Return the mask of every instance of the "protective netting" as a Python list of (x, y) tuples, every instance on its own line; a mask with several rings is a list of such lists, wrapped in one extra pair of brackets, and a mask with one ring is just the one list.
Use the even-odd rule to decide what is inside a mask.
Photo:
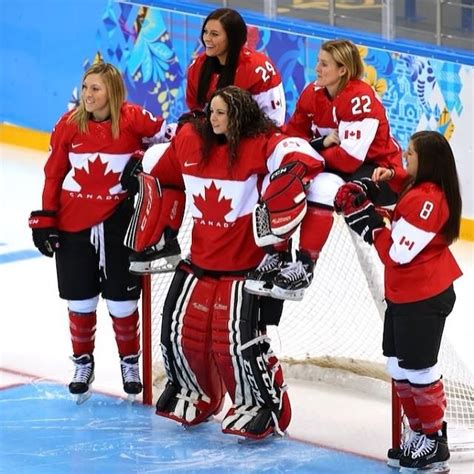
[[(286, 301), (281, 322), (278, 328), (270, 327), (268, 333), (272, 340), (272, 348), (281, 360), (286, 361), (286, 377), (300, 377), (306, 371), (291, 371), (292, 365), (318, 366), (339, 369), (389, 382), (389, 378), (384, 371), (384, 359), (381, 348), (384, 310), (382, 268), (374, 249), (366, 244), (347, 228), (342, 218), (337, 216), (329, 239), (317, 263), (313, 282), (301, 302)], [(458, 356), (452, 342), (445, 336), (443, 340), (440, 359), (448, 400), (447, 418), (450, 434), (450, 448), (457, 451), (474, 452), (474, 375)], [(151, 309), (153, 368), (153, 380), (162, 378), (163, 373), (159, 342), (160, 336), (161, 313), (165, 296), (173, 274), (153, 275), (151, 292), (152, 298)], [(186, 216), (179, 237), (184, 256), (188, 252), (191, 223), (190, 217)], [(360, 383), (367, 379), (363, 376)]]

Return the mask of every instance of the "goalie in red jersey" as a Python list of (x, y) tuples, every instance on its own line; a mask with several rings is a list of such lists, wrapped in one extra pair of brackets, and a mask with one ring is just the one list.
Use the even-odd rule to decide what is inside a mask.
[(325, 158), (325, 171), (312, 182), (307, 195), (308, 211), (301, 225), (299, 249), (296, 262), (283, 263), (276, 249), (268, 256), (268, 262), (256, 273), (250, 276), (249, 285), (257, 286), (253, 282), (261, 280), (268, 281), (264, 289), (271, 287), (272, 296), (285, 299), (302, 299), (305, 290), (311, 283), (315, 264), (329, 236), (333, 222), (333, 200), (338, 189), (346, 180), (370, 177), (377, 166), (388, 168), (391, 180), (383, 184), (377, 205), (393, 205), (396, 201), (396, 194), (401, 188), (407, 175), (402, 166), (402, 153), (400, 147), (390, 134), (390, 130), (383, 105), (371, 86), (361, 80), (364, 68), (358, 49), (352, 42), (345, 40), (330, 40), (321, 45), (316, 68), (317, 80), (304, 89), (297, 103), (295, 111), (284, 129), (287, 134), (304, 138)]
[(125, 89), (121, 73), (112, 64), (98, 63), (90, 67), (83, 76), (81, 100), (77, 107), (60, 118), (52, 132), (48, 159), (45, 168), (45, 180), (41, 210), (32, 212), (29, 221), (35, 246), (46, 256), (55, 257), (60, 298), (67, 300), (75, 371), (69, 390), (80, 402), (89, 397), (89, 387), (94, 379), (94, 345), (96, 325), (96, 310), (100, 293), (105, 299), (111, 318), (118, 348), (125, 392), (133, 396), (142, 390), (139, 374), (139, 319), (137, 307), (141, 289), (140, 278), (128, 272), (130, 250), (122, 244), (133, 209), (133, 202), (120, 185), (120, 177), (132, 153), (141, 146), (144, 138), (162, 140), (165, 133), (164, 121), (142, 108), (125, 101)]
[(253, 211), (263, 193), (268, 196), (270, 230), (284, 238), (295, 229), (304, 215), (306, 207), (305, 189), (309, 181), (323, 170), (323, 160), (304, 139), (285, 136), (262, 111), (248, 92), (234, 86), (228, 86), (213, 93), (205, 120), (197, 119), (184, 125), (158, 160), (149, 177), (140, 175), (139, 205), (129, 230), (129, 241), (136, 243), (136, 250), (155, 242), (167, 227), (176, 228), (172, 223), (179, 190), (186, 192), (193, 221), (190, 256), (178, 265), (164, 305), (161, 333), (161, 346), (168, 382), (156, 405), (157, 414), (187, 425), (199, 424), (221, 410), (225, 393), (229, 394), (232, 405), (222, 421), (223, 432), (261, 440), (272, 434), (282, 434), (290, 423), (291, 409), (281, 367), (271, 348), (266, 332), (267, 325), (279, 323), (283, 302), (272, 298), (255, 296), (244, 291), (245, 274), (257, 266), (264, 256), (263, 249), (256, 245), (253, 233)]
[[(355, 181), (342, 186), (336, 195), (335, 206), (343, 214), (348, 225), (367, 242), (374, 245), (385, 268), (385, 293), (387, 305), (384, 323), (383, 352), (387, 358), (387, 369), (393, 380), (410, 428), (400, 448), (390, 449), (388, 453), (388, 465), (416, 470), (434, 469), (438, 472), (450, 472), (446, 462), (450, 457), (444, 416), (447, 404), (438, 358), (446, 317), (451, 313), (456, 299), (453, 283), (462, 273), (449, 248), (450, 244), (459, 237), (462, 204), (454, 156), (449, 144), (443, 135), (432, 131), (420, 131), (411, 136), (406, 155), (409, 182), (403, 190), (394, 210), (390, 229), (386, 227), (383, 218), (374, 207), (377, 185), (368, 190)], [(374, 177), (388, 177), (387, 168), (376, 168)]]

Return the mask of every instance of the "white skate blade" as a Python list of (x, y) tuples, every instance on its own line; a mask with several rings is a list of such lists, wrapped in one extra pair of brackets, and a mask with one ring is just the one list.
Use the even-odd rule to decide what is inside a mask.
[(440, 462), (431, 464), (423, 468), (418, 468), (420, 469), (415, 468), (401, 467), (400, 468), (399, 472), (407, 474), (414, 473), (429, 473), (444, 474), (448, 474), (450, 471), (449, 463), (446, 461)]
[(391, 468), (398, 469), (400, 468), (400, 463), (398, 459), (388, 459), (386, 465)]
[(91, 397), (92, 393), (90, 390), (82, 394), (73, 394), (73, 399), (74, 399), (76, 404), (79, 405), (81, 405), (87, 401)]
[(273, 284), (271, 291), (271, 296), (274, 298), (284, 300), (300, 301), (303, 299), (305, 290), (304, 289), (294, 290), (286, 290), (279, 287)]
[(132, 404), (134, 404), (136, 402), (137, 396), (139, 394), (127, 394), (127, 401)]
[(246, 280), (245, 284), (244, 285), (244, 289), (247, 293), (252, 294), (259, 296), (271, 296), (272, 288), (267, 288), (264, 286), (266, 282), (262, 281), (252, 280)]

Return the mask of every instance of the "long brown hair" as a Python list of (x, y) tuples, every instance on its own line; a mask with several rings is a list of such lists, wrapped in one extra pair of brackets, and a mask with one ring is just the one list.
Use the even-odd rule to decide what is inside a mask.
[(225, 65), (221, 66), (217, 57), (206, 57), (202, 66), (198, 82), (197, 95), (198, 103), (203, 107), (206, 105), (210, 79), (214, 72), (221, 71), (217, 85), (217, 89), (233, 84), (238, 63), (240, 53), (247, 40), (247, 25), (239, 13), (235, 10), (228, 8), (221, 8), (215, 10), (208, 15), (204, 21), (201, 31), (201, 42), (205, 46), (203, 38), (205, 29), (209, 20), (217, 20), (222, 26), (227, 36), (228, 44), (227, 56)]
[[(84, 74), (82, 80), (81, 87), (87, 77), (92, 74), (100, 74), (105, 84), (107, 91), (110, 110), (112, 135), (116, 139), (119, 137), (120, 123), (119, 123), (121, 107), (125, 100), (126, 92), (124, 82), (120, 72), (116, 67), (111, 64), (102, 62), (92, 65)], [(81, 96), (80, 102), (77, 108), (73, 111), (68, 120), (76, 122), (81, 133), (86, 133), (88, 129), (87, 124), (91, 118), (92, 114), (86, 111), (84, 103), (84, 98)]]
[(210, 123), (210, 112), (208, 107), (206, 116), (206, 120), (193, 122), (195, 128), (201, 136), (203, 140), (202, 153), (203, 157), (202, 164), (206, 164), (209, 160), (211, 155), (211, 150), (213, 146), (223, 141), (227, 141), (229, 152), (229, 157), (228, 164), (230, 169), (238, 159), (238, 148), (240, 143), (243, 138), (254, 137), (278, 130), (273, 121), (266, 116), (261, 110), (249, 92), (238, 87), (234, 86), (228, 86), (213, 92), (210, 103), (214, 97), (220, 97), (227, 104), (228, 110), (228, 129), (227, 138), (215, 134)]
[(413, 185), (424, 182), (432, 182), (440, 186), (444, 193), (446, 198), (449, 211), (449, 217), (441, 232), (449, 245), (459, 237), (460, 229), (462, 202), (458, 177), (455, 160), (450, 144), (443, 135), (435, 131), (420, 131), (413, 134), (410, 139), (413, 147), (418, 156), (418, 168), (416, 176), (413, 181)]
[(350, 80), (357, 79), (361, 79), (364, 73), (364, 66), (357, 46), (349, 40), (338, 39), (334, 40), (330, 40), (323, 43), (320, 48), (329, 54), (334, 60), (339, 67), (345, 66), (347, 73), (341, 77), (338, 87), (337, 92), (338, 93), (345, 87)]

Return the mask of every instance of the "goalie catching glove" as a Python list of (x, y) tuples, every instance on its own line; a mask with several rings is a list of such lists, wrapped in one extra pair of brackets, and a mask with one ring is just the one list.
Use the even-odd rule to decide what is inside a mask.
[(40, 210), (36, 211), (32, 211), (29, 220), (29, 226), (32, 230), (32, 236), (34, 244), (42, 254), (49, 257), (53, 257), (54, 253), (59, 247), (59, 240), (56, 217), (56, 212), (45, 210)]
[(270, 181), (259, 202), (255, 207), (253, 213), (253, 228), (256, 244), (260, 247), (276, 244), (287, 240), (301, 222), (307, 210), (306, 193), (303, 179), (306, 173), (306, 166), (299, 162), (293, 162), (279, 168), (271, 174)]
[(359, 184), (352, 182), (348, 182), (340, 187), (337, 193), (334, 201), (334, 205), (336, 212), (343, 215), (346, 222), (352, 230), (361, 236), (367, 243), (372, 244), (375, 232), (385, 226), (383, 219), (375, 210), (373, 203), (367, 197), (363, 189)]

